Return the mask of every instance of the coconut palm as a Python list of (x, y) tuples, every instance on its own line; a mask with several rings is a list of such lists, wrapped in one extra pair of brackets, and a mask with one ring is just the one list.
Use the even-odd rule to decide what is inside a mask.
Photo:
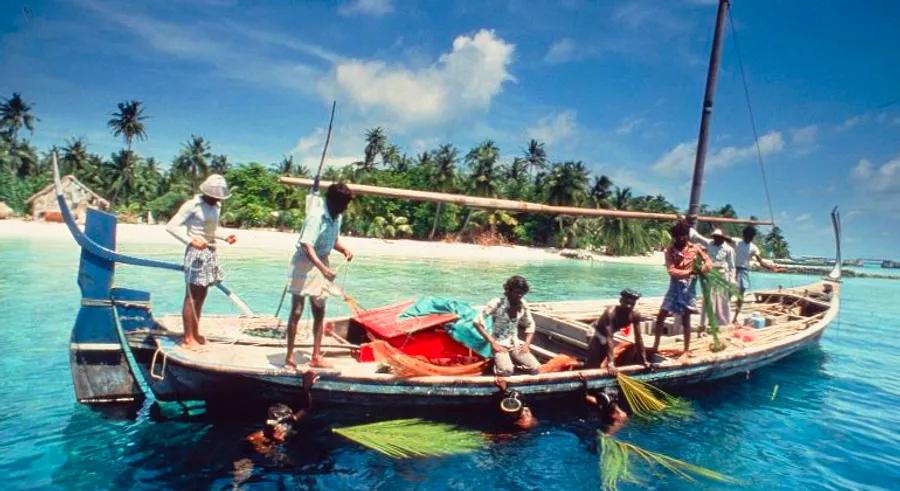
[(183, 144), (181, 152), (173, 164), (173, 169), (183, 175), (190, 174), (191, 178), (191, 188), (192, 192), (196, 192), (197, 188), (197, 178), (199, 173), (205, 175), (208, 171), (208, 163), (212, 156), (210, 149), (210, 144), (201, 136), (192, 135), (190, 140)]
[(0, 169), (6, 169), (12, 176), (22, 179), (35, 174), (39, 167), (39, 159), (35, 149), (25, 142), (20, 143), (12, 140), (8, 137), (4, 137), (0, 139)]
[(539, 142), (535, 139), (531, 139), (526, 150), (524, 152), (524, 157), (527, 166), (533, 176), (539, 171), (543, 170), (546, 166), (548, 161), (546, 151), (544, 147), (544, 143)]
[(610, 208), (611, 204), (610, 203), (611, 190), (613, 183), (605, 174), (600, 176), (595, 176), (594, 180), (589, 192), (589, 195), (594, 205), (598, 208)]
[(230, 164), (227, 159), (227, 156), (223, 154), (213, 155), (209, 165), (209, 171), (213, 173), (222, 174), (224, 175), (228, 170), (230, 168)]
[[(458, 182), (457, 170), (458, 150), (451, 144), (444, 144), (439, 147), (434, 156), (434, 162), (435, 168), (432, 174), (431, 185), (433, 189), (439, 192), (451, 192), (456, 189)], [(429, 235), (429, 240), (433, 240), (437, 227), (442, 206), (442, 202), (438, 202), (436, 208), (432, 229)]]
[(108, 121), (107, 125), (113, 132), (116, 137), (122, 136), (125, 142), (127, 151), (130, 153), (132, 143), (134, 139), (143, 140), (147, 137), (143, 121), (147, 119), (143, 114), (143, 107), (140, 101), (134, 100), (118, 103), (118, 112), (112, 114), (113, 118)]
[[(638, 221), (616, 217), (610, 217), (602, 219), (600, 233), (602, 242), (606, 245), (609, 253), (615, 255), (624, 255), (643, 254), (649, 250), (650, 244), (645, 230)], [(632, 210), (632, 199), (630, 187), (620, 188), (616, 187), (612, 197), (613, 208), (619, 210)]]
[(393, 170), (397, 170), (398, 166), (402, 168), (404, 164), (403, 162), (404, 158), (399, 146), (395, 144), (390, 144), (383, 147), (381, 154), (382, 158), (382, 163)]
[(24, 101), (19, 93), (14, 93), (11, 97), (0, 104), (0, 129), (8, 135), (14, 144), (17, 140), (17, 136), (19, 131), (22, 127), (26, 128), (29, 132), (33, 133), (36, 118), (31, 114), (32, 106)]
[[(497, 162), (499, 158), (499, 150), (496, 146), (493, 140), (486, 140), (474, 148), (466, 155), (465, 160), (470, 170), (470, 174), (469, 178), (471, 185), (471, 190), (476, 196), (491, 197), (496, 196), (497, 192), (496, 181), (497, 183)], [(456, 237), (460, 237), (467, 227), (472, 215), (472, 210), (470, 209), (464, 222)]]
[(781, 259), (790, 257), (790, 253), (788, 244), (782, 234), (781, 230), (778, 226), (774, 226), (770, 232), (765, 237), (763, 242), (766, 248), (772, 257)]
[(387, 137), (382, 127), (376, 127), (367, 131), (365, 136), (366, 144), (364, 151), (364, 161), (357, 163), (363, 172), (368, 172), (375, 169), (375, 157), (383, 154), (387, 145)]
[(284, 155), (280, 163), (279, 163), (274, 166), (274, 170), (281, 175), (290, 175), (294, 174), (294, 164), (293, 155)]
[[(545, 200), (549, 204), (559, 206), (577, 206), (587, 200), (588, 194), (589, 173), (582, 162), (567, 161), (563, 163), (557, 163), (552, 166), (548, 175), (543, 181), (544, 185)], [(574, 247), (575, 240), (573, 219), (573, 226), (567, 234), (566, 247)], [(565, 231), (565, 219), (558, 215), (557, 220), (561, 232)]]
[(120, 197), (124, 203), (132, 195), (135, 187), (138, 172), (137, 167), (137, 159), (133, 158), (132, 152), (128, 150), (124, 150), (112, 155), (111, 160), (105, 164), (106, 170), (105, 174), (109, 177), (108, 188), (111, 193), (111, 201), (117, 204)]
[(82, 138), (76, 138), (68, 141), (67, 145), (62, 150), (61, 166), (65, 174), (74, 174), (80, 176), (90, 173), (88, 168), (91, 164), (90, 159), (85, 142)]

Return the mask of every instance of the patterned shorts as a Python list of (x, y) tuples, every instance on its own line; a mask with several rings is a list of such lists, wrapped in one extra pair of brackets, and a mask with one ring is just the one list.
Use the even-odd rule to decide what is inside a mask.
[(211, 248), (198, 249), (190, 246), (188, 246), (185, 252), (184, 260), (185, 278), (186, 282), (195, 285), (206, 287), (214, 283), (224, 280), (224, 275), (220, 267), (216, 251)]
[(688, 311), (694, 307), (696, 293), (695, 288), (696, 283), (693, 279), (689, 280), (670, 279), (670, 284), (662, 303), (661, 308), (671, 314), (681, 314)]

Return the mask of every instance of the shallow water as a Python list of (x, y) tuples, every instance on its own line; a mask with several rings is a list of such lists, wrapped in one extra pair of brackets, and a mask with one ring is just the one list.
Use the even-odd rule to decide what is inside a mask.
[[(75, 402), (69, 370), (67, 344), (80, 297), (75, 281), (79, 252), (72, 243), (0, 239), (0, 472), (3, 488), (230, 488), (234, 480), (234, 462), (250, 458), (254, 465), (243, 485), (255, 489), (310, 488), (339, 489), (599, 489), (596, 422), (579, 411), (539, 411), (540, 427), (531, 433), (495, 438), (483, 450), (461, 457), (394, 461), (341, 439), (330, 432), (330, 426), (386, 418), (390, 415), (335, 411), (320, 413), (305, 423), (287, 449), (288, 464), (280, 464), (250, 455), (240, 441), (265, 419), (204, 413), (201, 407), (184, 416), (178, 406), (147, 403), (130, 416), (101, 414)], [(721, 471), (745, 481), (734, 489), (895, 489), (900, 481), (900, 350), (900, 281), (851, 279), (845, 283), (840, 318), (829, 329), (819, 345), (758, 371), (684, 391), (697, 405), (696, 417), (685, 421), (629, 425), (619, 434), (623, 440)], [(581, 299), (614, 296), (623, 286), (637, 288), (647, 295), (662, 295), (667, 280), (661, 267), (573, 262), (554, 262), (523, 265), (464, 262), (384, 260), (359, 256), (348, 274), (345, 287), (366, 307), (427, 293), (452, 296), (478, 303), (500, 293), (501, 282), (512, 273), (524, 274), (532, 284), (531, 300)], [(274, 312), (283, 286), (289, 253), (273, 258), (269, 252), (226, 250), (227, 282), (259, 312)], [(124, 266), (117, 273), (117, 285), (153, 291), (154, 312), (177, 312), (184, 284), (177, 273)], [(640, 471), (645, 489), (721, 489), (729, 487), (710, 482), (690, 483), (664, 474)], [(476, 429), (492, 430), (478, 414), (431, 414), (424, 410), (420, 416), (452, 420)], [(804, 284), (810, 278), (756, 274), (753, 287)], [(126, 251), (178, 261), (179, 250), (173, 247), (130, 248)], [(211, 292), (206, 312), (234, 312), (224, 296)], [(345, 312), (344, 307), (333, 301), (330, 313)], [(780, 386), (772, 401), (773, 386)]]

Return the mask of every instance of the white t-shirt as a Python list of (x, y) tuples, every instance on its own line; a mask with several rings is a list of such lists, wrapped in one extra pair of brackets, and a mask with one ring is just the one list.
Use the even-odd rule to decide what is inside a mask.
[(752, 242), (745, 242), (744, 240), (736, 241), (735, 250), (735, 264), (737, 268), (750, 269), (750, 262), (753, 257), (760, 254), (759, 248)]
[(218, 226), (220, 210), (220, 202), (213, 205), (209, 204), (198, 195), (185, 202), (167, 224), (166, 230), (180, 241), (188, 245), (194, 237), (202, 237), (209, 244), (215, 244), (216, 234)]

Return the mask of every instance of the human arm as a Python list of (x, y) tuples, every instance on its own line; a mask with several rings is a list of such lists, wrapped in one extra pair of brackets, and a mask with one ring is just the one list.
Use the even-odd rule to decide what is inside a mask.
[(528, 304), (523, 301), (523, 314), (520, 320), (519, 325), (524, 329), (525, 337), (524, 343), (521, 347), (520, 351), (524, 353), (529, 353), (532, 341), (536, 330), (536, 326)]
[(607, 357), (607, 368), (609, 375), (616, 376), (619, 374), (615, 364), (614, 347), (613, 343), (614, 329), (613, 323), (614, 321), (614, 315), (610, 312), (608, 310), (605, 316), (608, 320), (603, 324), (606, 339)]
[(224, 241), (230, 244), (234, 244), (237, 241), (237, 237), (233, 234), (229, 233), (228, 234), (224, 233), (216, 233), (215, 236), (216, 238)]
[(334, 245), (334, 250), (338, 251), (339, 253), (343, 254), (347, 262), (349, 262), (353, 259), (354, 255), (350, 249), (342, 242), (339, 236)]
[(767, 260), (762, 257), (758, 249), (754, 247), (752, 251), (752, 255), (759, 263), (764, 268), (774, 272), (779, 272), (784, 270), (773, 262)]
[(634, 334), (635, 344), (640, 353), (641, 361), (645, 368), (649, 368), (650, 364), (647, 358), (645, 346), (642, 337), (642, 333), (640, 327), (642, 320), (641, 316), (637, 312), (632, 312), (631, 324)]
[(697, 232), (695, 228), (691, 227), (689, 234), (689, 240), (693, 242), (707, 246), (712, 243), (712, 239), (704, 236)]
[(185, 202), (167, 223), (166, 228), (167, 232), (185, 245), (194, 247), (198, 249), (203, 249), (207, 247), (207, 242), (203, 237), (197, 236), (190, 236), (187, 232), (185, 225), (194, 212), (195, 200), (192, 199)]
[(494, 352), (500, 352), (507, 351), (507, 349), (500, 345), (499, 342), (488, 333), (484, 324), (484, 318), (487, 316), (493, 315), (499, 307), (500, 303), (500, 298), (493, 300), (486, 305), (473, 321), (473, 325), (479, 333), (491, 346)]
[(333, 281), (336, 277), (336, 273), (321, 261), (317, 254), (313, 245), (303, 242), (301, 246), (305, 253), (312, 263), (323, 275), (328, 281)]

